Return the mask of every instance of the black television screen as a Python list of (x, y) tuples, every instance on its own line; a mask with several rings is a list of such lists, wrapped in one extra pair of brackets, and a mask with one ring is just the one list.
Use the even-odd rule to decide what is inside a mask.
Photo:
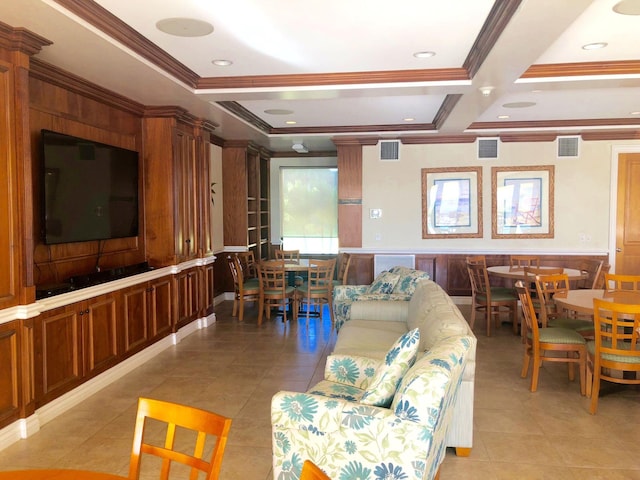
[(44, 243), (53, 244), (138, 236), (138, 152), (45, 130), (41, 131), (43, 166), (42, 170)]

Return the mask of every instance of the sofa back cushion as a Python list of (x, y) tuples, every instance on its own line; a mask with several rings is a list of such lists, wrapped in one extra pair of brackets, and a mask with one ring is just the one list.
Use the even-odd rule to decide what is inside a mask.
[(391, 294), (393, 291), (400, 278), (400, 275), (387, 271), (383, 271), (378, 275), (374, 281), (369, 287), (366, 293), (371, 294)]
[(430, 278), (428, 273), (423, 271), (401, 266), (395, 266), (388, 270), (390, 273), (399, 275), (399, 279), (393, 290), (393, 294), (400, 294), (413, 295), (417, 285), (420, 280), (426, 279)]
[(428, 350), (442, 339), (454, 335), (469, 335), (471, 331), (466, 320), (458, 308), (440, 286), (431, 280), (420, 280), (414, 294), (409, 302), (407, 318), (407, 325), (409, 329), (419, 328), (421, 333), (420, 340), (420, 351)]
[(414, 329), (401, 335), (398, 339), (391, 347), (387, 353), (384, 361), (376, 370), (375, 374), (360, 401), (364, 404), (384, 407), (388, 407), (391, 403), (396, 392), (397, 388), (405, 374), (414, 363), (417, 355), (419, 345), (420, 333), (418, 329)]

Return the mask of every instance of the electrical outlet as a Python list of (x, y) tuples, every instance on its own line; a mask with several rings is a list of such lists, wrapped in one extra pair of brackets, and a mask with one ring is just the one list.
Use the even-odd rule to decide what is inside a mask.
[(375, 240), (377, 241), (381, 241), (381, 235), (380, 233), (376, 233), (375, 236)]

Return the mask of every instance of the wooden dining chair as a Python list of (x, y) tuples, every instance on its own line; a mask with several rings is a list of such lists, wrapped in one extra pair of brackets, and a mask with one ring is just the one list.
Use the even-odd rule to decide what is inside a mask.
[(526, 267), (540, 267), (540, 261), (539, 256), (535, 255), (510, 255), (510, 267), (513, 269), (523, 269)]
[(490, 286), (486, 264), (474, 257), (467, 257), (467, 268), (472, 290), (472, 301), (470, 323), (471, 329), (474, 326), (476, 313), (481, 312), (484, 314), (486, 322), (486, 332), (487, 336), (491, 336), (491, 325), (495, 319), (498, 319), (502, 313), (509, 313), (513, 326), (514, 332), (518, 333), (517, 296), (512, 288)]
[(344, 285), (348, 284), (348, 276), (350, 265), (351, 265), (352, 255), (348, 253), (344, 253), (339, 254), (337, 264), (338, 265), (336, 277), (333, 282), (334, 286), (337, 285)]
[(308, 321), (312, 306), (319, 305), (319, 317), (322, 319), (323, 304), (327, 304), (329, 308), (332, 324), (333, 322), (333, 305), (332, 301), (333, 283), (333, 278), (336, 259), (326, 260), (318, 260), (310, 259), (308, 268), (307, 280), (296, 290), (298, 302), (303, 311), (306, 304), (306, 315)]
[(557, 327), (570, 329), (575, 331), (584, 337), (592, 337), (593, 333), (593, 322), (589, 319), (583, 319), (568, 315), (558, 308), (554, 300), (555, 295), (565, 295), (570, 289), (569, 276), (563, 273), (562, 274), (540, 275), (536, 275), (535, 282), (537, 297), (540, 304), (538, 319), (543, 327)]
[[(291, 263), (300, 264), (300, 250), (289, 250), (275, 249), (275, 256), (276, 260), (283, 260), (287, 263)], [(299, 275), (293, 275), (293, 282), (296, 287), (300, 286), (304, 282), (304, 278)]]
[(565, 268), (559, 267), (546, 268), (534, 267), (524, 267), (523, 272), (525, 276), (526, 285), (530, 292), (536, 314), (540, 317), (540, 303), (538, 296), (536, 285), (536, 275), (552, 275), (563, 274)]
[(245, 281), (251, 279), (257, 279), (258, 276), (257, 271), (257, 264), (253, 250), (249, 250), (245, 252), (239, 252), (235, 253), (242, 267), (243, 275)]
[[(139, 398), (129, 472), (129, 480), (152, 477), (161, 480), (169, 480), (172, 469), (185, 472), (181, 477), (195, 480), (204, 474), (204, 480), (213, 480), (218, 478), (232, 419), (214, 413), (193, 407), (170, 402), (145, 398)], [(152, 462), (149, 456), (161, 458), (159, 475), (150, 475), (150, 470), (157, 468), (158, 462)]]
[(316, 464), (309, 460), (305, 460), (303, 464), (299, 480), (331, 480), (330, 477), (325, 474)]
[[(640, 370), (640, 305), (609, 302), (601, 299), (594, 299), (594, 317), (595, 339), (587, 344), (587, 393), (591, 398), (590, 413), (595, 414), (597, 410), (601, 380), (615, 383), (640, 385), (640, 379), (637, 374)], [(625, 372), (633, 372), (626, 376)]]
[(271, 316), (271, 309), (278, 306), (281, 307), (280, 313), (282, 314), (283, 322), (287, 321), (288, 309), (292, 312), (294, 320), (297, 320), (298, 307), (296, 298), (295, 287), (288, 285), (288, 279), (284, 260), (271, 260), (258, 263), (258, 269), (260, 286), (259, 295), (259, 304), (258, 325), (261, 325), (264, 313), (269, 320)]
[(234, 284), (234, 301), (233, 305), (232, 316), (238, 316), (238, 320), (242, 323), (244, 316), (245, 301), (256, 302), (259, 300), (260, 288), (259, 278), (253, 278), (245, 279), (244, 272), (245, 271), (239, 258), (232, 254), (227, 256), (228, 265), (231, 272)]
[[(518, 281), (514, 286), (521, 303), (523, 314), (523, 326), (526, 330), (524, 356), (521, 377), (526, 379), (529, 369), (529, 364), (533, 361), (530, 391), (535, 392), (538, 386), (540, 368), (544, 362), (560, 362), (568, 364), (568, 370), (569, 380), (573, 381), (575, 377), (574, 365), (578, 363), (579, 369), (580, 394), (585, 395), (586, 391), (585, 385), (586, 365), (586, 339), (574, 330), (557, 327), (539, 327), (538, 322), (530, 294), (523, 281)], [(545, 354), (549, 352), (559, 352), (563, 354), (559, 356)]]
[(614, 274), (608, 272), (604, 274), (604, 284), (605, 294), (617, 291), (640, 291), (640, 275)]

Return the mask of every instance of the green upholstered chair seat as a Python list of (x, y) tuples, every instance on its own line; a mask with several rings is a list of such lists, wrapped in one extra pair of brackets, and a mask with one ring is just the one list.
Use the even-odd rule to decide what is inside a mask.
[[(264, 290), (265, 295), (278, 295), (281, 293), (281, 289), (268, 289), (268, 288)], [(284, 289), (287, 294), (291, 294), (295, 289), (296, 288), (292, 286), (288, 286)]]
[[(602, 358), (606, 360), (617, 362), (633, 364), (640, 364), (640, 354), (634, 357), (630, 356), (618, 355), (606, 353), (602, 353)], [(588, 341), (587, 344), (587, 350), (590, 355), (595, 355), (595, 341)], [(629, 350), (631, 344), (623, 343), (619, 346), (621, 350), (622, 349)]]
[(259, 289), (259, 279), (255, 278), (254, 278), (246, 280), (243, 284), (243, 289), (246, 290), (255, 290)]
[[(567, 344), (585, 344), (586, 342), (583, 336), (573, 330), (562, 328), (539, 328), (539, 341), (542, 343)], [(531, 332), (529, 332), (527, 337), (531, 338)]]
[[(500, 287), (496, 288), (491, 288), (491, 298), (493, 302), (508, 301), (516, 301), (517, 297), (514, 290)], [(479, 300), (486, 303), (486, 296), (481, 294), (476, 296)]]
[(594, 326), (592, 320), (582, 320), (574, 318), (558, 317), (559, 318), (549, 319), (547, 326), (549, 327), (570, 329), (579, 332), (588, 332), (594, 330)]

